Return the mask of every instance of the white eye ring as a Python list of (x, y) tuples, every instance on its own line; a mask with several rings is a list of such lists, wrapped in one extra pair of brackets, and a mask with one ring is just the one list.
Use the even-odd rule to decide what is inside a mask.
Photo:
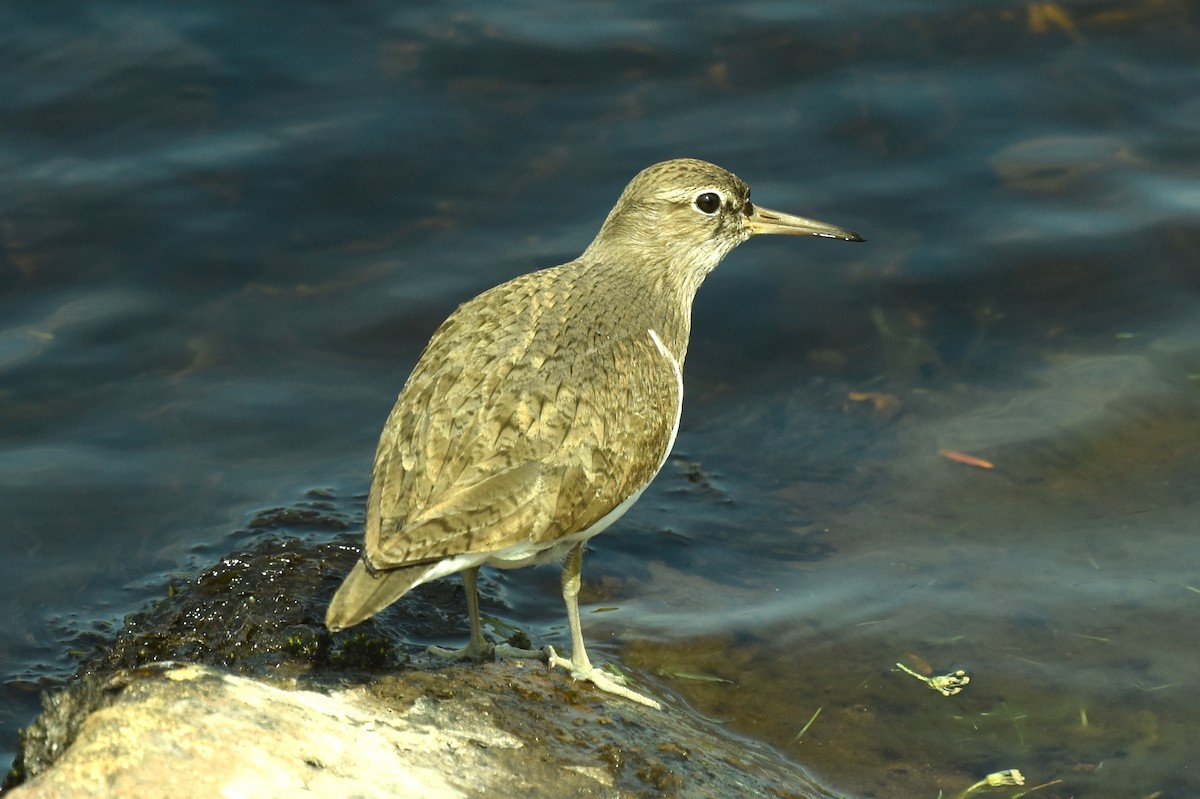
[(697, 195), (693, 200), (693, 204), (696, 209), (705, 214), (710, 216), (715, 214), (719, 211), (722, 204), (722, 198), (720, 193), (710, 190), (705, 190)]

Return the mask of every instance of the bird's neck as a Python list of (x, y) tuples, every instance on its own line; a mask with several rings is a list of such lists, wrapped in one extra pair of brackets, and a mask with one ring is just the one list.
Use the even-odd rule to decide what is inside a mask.
[(602, 293), (610, 296), (612, 301), (603, 303), (607, 313), (612, 315), (608, 321), (620, 330), (644, 332), (651, 329), (681, 365), (688, 349), (693, 300), (705, 274), (676, 262), (659, 248), (654, 248), (655, 258), (627, 255), (623, 258), (594, 252), (590, 249), (579, 259), (581, 269), (586, 271)]

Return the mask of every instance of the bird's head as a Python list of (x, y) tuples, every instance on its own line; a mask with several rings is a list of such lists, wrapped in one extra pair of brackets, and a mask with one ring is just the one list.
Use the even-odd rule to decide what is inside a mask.
[(734, 247), (755, 235), (774, 234), (827, 237), (849, 241), (863, 241), (857, 233), (841, 227), (764, 208), (751, 202), (749, 186), (735, 175), (717, 165), (694, 159), (674, 159), (649, 166), (633, 178), (621, 195), (588, 252), (596, 257), (647, 258), (685, 268), (702, 280)]

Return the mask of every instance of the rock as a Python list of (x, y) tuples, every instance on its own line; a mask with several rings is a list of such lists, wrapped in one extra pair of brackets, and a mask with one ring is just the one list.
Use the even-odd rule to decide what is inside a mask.
[(140, 671), (105, 689), (115, 697), (83, 718), (71, 742), (52, 765), (7, 795), (15, 799), (194, 797), (500, 797), (766, 796), (785, 797), (827, 796), (796, 765), (725, 735), (677, 705), (658, 712), (608, 696), (535, 664), (511, 661), (427, 671), (407, 671), (345, 687), (309, 686), (293, 679), (277, 684), (195, 664)]
[[(357, 554), (352, 539), (319, 544), (272, 534), (245, 552), (231, 555), (149, 609), (130, 617), (112, 645), (94, 656), (65, 690), (44, 696), (44, 712), (22, 735), (21, 753), (6, 783), (11, 799), (119, 797), (123, 799), (210, 797), (548, 797), (733, 796), (830, 797), (798, 766), (767, 749), (734, 737), (658, 692), (667, 709), (659, 712), (607, 695), (537, 661), (509, 660), (473, 665), (446, 665), (406, 643), (405, 634), (453, 638), (462, 624), (462, 595), (449, 580), (422, 587), (355, 631), (333, 637), (320, 624), (326, 602)], [(481, 585), (485, 605), (500, 602), (486, 580)]]

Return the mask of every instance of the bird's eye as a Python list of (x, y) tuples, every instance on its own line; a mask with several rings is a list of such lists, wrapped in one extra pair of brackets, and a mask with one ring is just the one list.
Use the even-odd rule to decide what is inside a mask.
[(702, 212), (709, 215), (715, 214), (719, 209), (721, 205), (721, 199), (720, 195), (714, 192), (704, 192), (696, 196), (694, 203), (695, 207)]

